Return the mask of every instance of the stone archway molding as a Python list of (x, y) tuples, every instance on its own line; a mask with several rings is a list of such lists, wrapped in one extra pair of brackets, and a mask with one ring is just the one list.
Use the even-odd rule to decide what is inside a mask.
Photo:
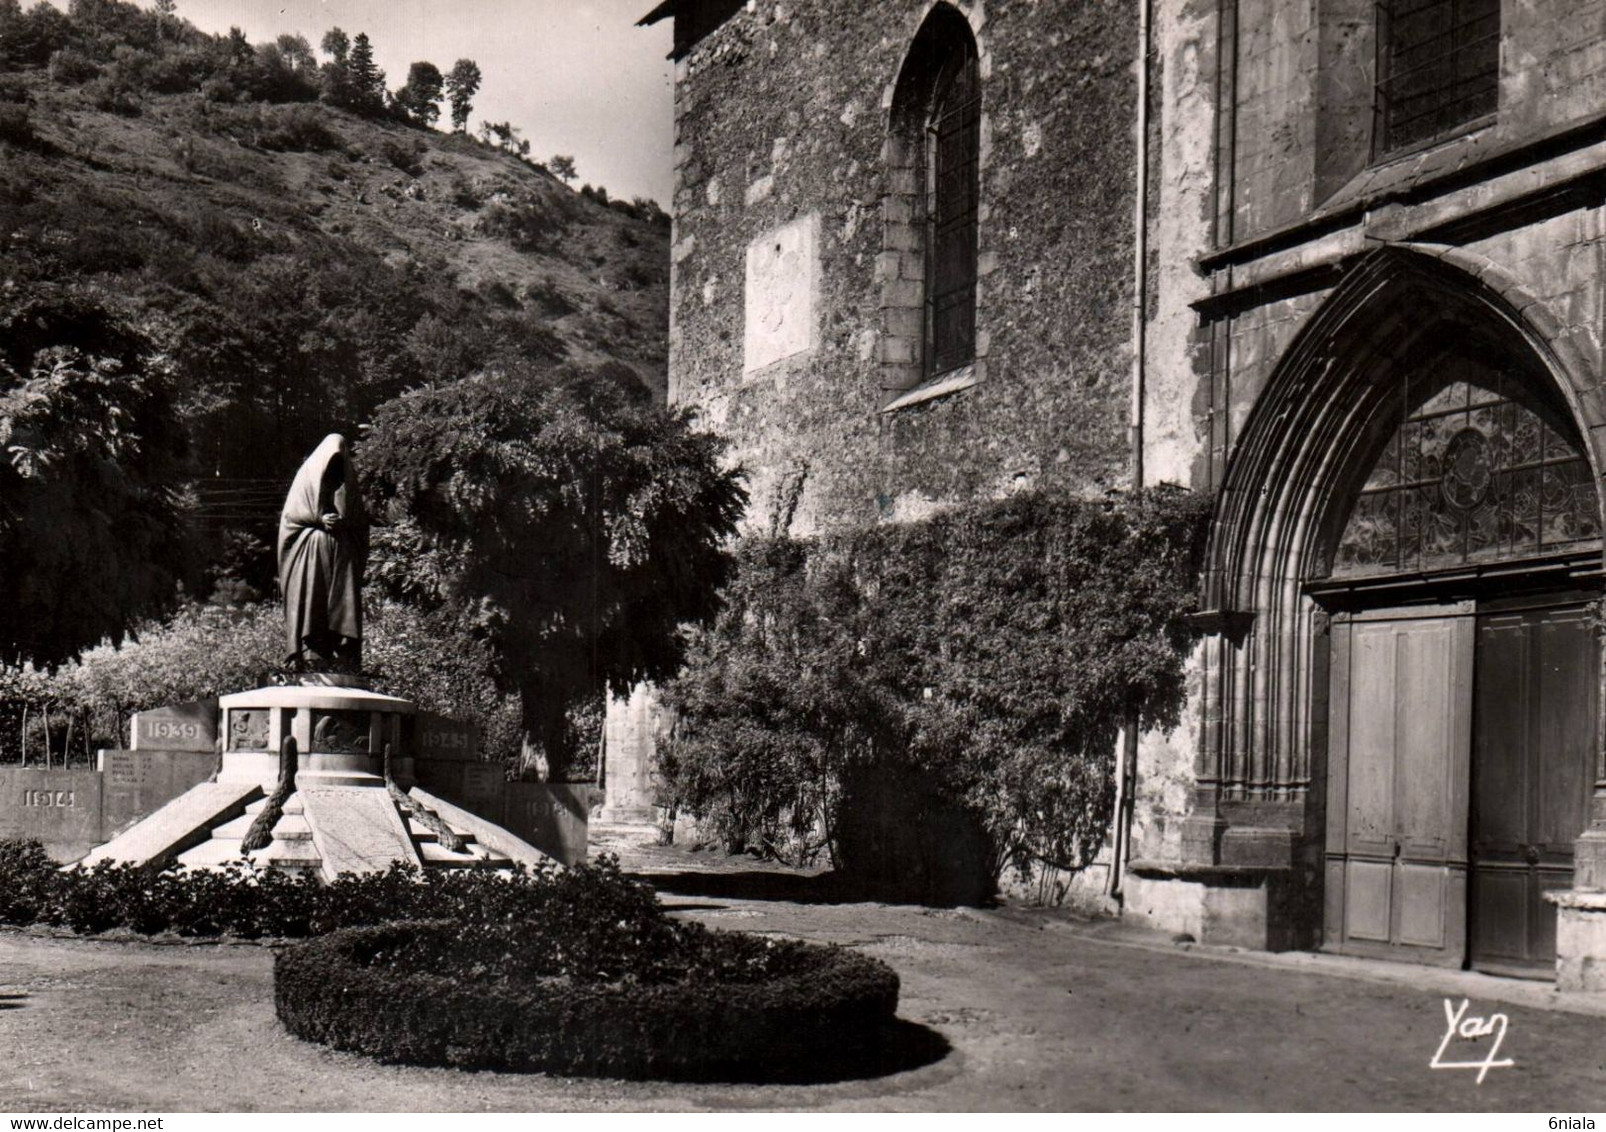
[[(1399, 244), (1380, 248), (1358, 259), (1289, 346), (1252, 408), (1227, 465), (1211, 535), (1204, 586), (1202, 708), (1192, 811), (1181, 827), (1183, 866), (1201, 870), (1291, 870), (1313, 876), (1320, 856), (1322, 789), (1313, 789), (1313, 750), (1325, 736), (1313, 686), (1327, 617), (1303, 590), (1306, 581), (1319, 575), (1337, 513), (1375, 437), (1391, 391), (1412, 364), (1453, 336), (1472, 336), (1526, 364), (1532, 380), (1549, 386), (1572, 415), (1599, 483), (1603, 424), (1581, 331), (1565, 325), (1499, 265), (1470, 251), (1438, 245)], [(1597, 789), (1596, 824), (1606, 820), (1606, 808)], [(1597, 757), (1598, 778), (1606, 781), (1606, 765)]]

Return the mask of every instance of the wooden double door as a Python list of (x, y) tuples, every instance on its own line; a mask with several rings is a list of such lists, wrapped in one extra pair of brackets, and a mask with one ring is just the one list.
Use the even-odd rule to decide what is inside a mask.
[(1599, 652), (1591, 607), (1578, 600), (1502, 607), (1467, 602), (1335, 616), (1331, 646), (1324, 937), (1331, 950), (1516, 974), (1550, 974), (1555, 957), (1555, 913), (1542, 894), (1571, 885), (1573, 842), (1587, 823), (1599, 689)]

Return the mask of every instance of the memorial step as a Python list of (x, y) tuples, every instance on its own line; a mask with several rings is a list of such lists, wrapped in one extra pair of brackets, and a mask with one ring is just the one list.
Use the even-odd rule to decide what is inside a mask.
[(254, 784), (208, 782), (192, 787), (84, 858), (83, 864), (91, 866), (101, 861), (159, 866), (208, 841), (213, 827), (235, 818), (261, 796), (260, 788)]
[(396, 862), (420, 864), (418, 851), (394, 802), (385, 791), (364, 787), (335, 787), (303, 790), (300, 794), (306, 818), (316, 835), (316, 847), (323, 857), (321, 869), (324, 877), (331, 880), (345, 871), (361, 874), (385, 872)]
[[(439, 842), (439, 836), (433, 829), (413, 818), (408, 818), (408, 829), (415, 843), (420, 844), (427, 842), (434, 843)], [(473, 834), (459, 830), (453, 830), (465, 844), (475, 844), (476, 840)]]
[[(299, 815), (304, 812), (302, 803), (298, 793), (292, 793), (286, 800), (281, 810), (281, 814), (294, 814)], [(245, 814), (252, 817), (261, 812), (267, 805), (267, 797), (262, 797), (248, 805), (245, 809)]]
[[(311, 840), (311, 830), (303, 814), (299, 812), (284, 812), (272, 830), (272, 837), (276, 840)], [(213, 837), (227, 837), (243, 839), (257, 820), (258, 814), (248, 813), (214, 828), (211, 832)]]
[(249, 855), (253, 863), (263, 867), (267, 867), (317, 871), (323, 864), (321, 856), (311, 842), (275, 842)]
[(196, 869), (217, 869), (231, 862), (239, 862), (243, 860), (240, 845), (241, 841), (240, 837), (215, 837), (190, 849), (179, 855), (177, 862), (187, 868)]
[(466, 845), (464, 852), (454, 852), (434, 841), (418, 843), (417, 849), (426, 867), (469, 867), (483, 863), (501, 864), (510, 863), (505, 855), (492, 852), (476, 845)]

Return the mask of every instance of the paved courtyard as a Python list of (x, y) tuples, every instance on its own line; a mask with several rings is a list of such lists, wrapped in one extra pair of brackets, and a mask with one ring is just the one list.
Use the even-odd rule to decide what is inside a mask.
[[(671, 1084), (581, 1080), (384, 1066), (300, 1042), (281, 1031), (272, 1013), (271, 949), (252, 945), (189, 945), (81, 940), (10, 931), (0, 935), (0, 1109), (16, 1111), (154, 1110), (943, 1109), (1479, 1109), (1573, 1112), (1606, 1108), (1606, 1005), (1588, 1001), (1581, 1012), (1554, 1009), (1554, 993), (1542, 986), (1306, 957), (1270, 958), (1175, 945), (1159, 937), (1028, 909), (952, 910), (824, 901), (812, 881), (730, 863), (664, 852), (635, 863), (663, 883), (665, 902), (710, 925), (848, 944), (888, 961), (902, 977), (902, 1026), (883, 1064), (812, 1084)], [(1465, 1018), (1503, 1012), (1510, 1022), (1499, 1057), (1515, 1064), (1490, 1070), (1480, 1086), (1476, 1070), (1428, 1068), (1445, 1029), (1444, 999), (1470, 999)], [(1458, 1043), (1445, 1060), (1464, 1059), (1475, 1043)]]

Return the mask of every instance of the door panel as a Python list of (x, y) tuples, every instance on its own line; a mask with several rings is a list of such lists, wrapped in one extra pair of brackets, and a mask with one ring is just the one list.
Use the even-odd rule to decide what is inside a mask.
[(1477, 968), (1510, 973), (1552, 974), (1555, 954), (1555, 909), (1543, 900), (1543, 893), (1572, 884), (1573, 842), (1587, 823), (1598, 692), (1599, 655), (1592, 618), (1583, 606), (1486, 614), (1479, 618), (1473, 806), (1471, 816), (1472, 897), (1471, 958)]
[(1343, 907), (1348, 938), (1386, 943), (1390, 940), (1391, 926), (1393, 865), (1384, 863), (1351, 859), (1348, 864), (1346, 903)]
[(1459, 967), (1465, 954), (1467, 815), (1474, 624), (1469, 603), (1378, 612), (1334, 620), (1331, 711), (1343, 723), (1330, 729), (1329, 872), (1336, 856), (1343, 861), (1341, 895), (1329, 894), (1329, 916), (1338, 913), (1343, 923), (1326, 925), (1329, 945), (1345, 951)]

